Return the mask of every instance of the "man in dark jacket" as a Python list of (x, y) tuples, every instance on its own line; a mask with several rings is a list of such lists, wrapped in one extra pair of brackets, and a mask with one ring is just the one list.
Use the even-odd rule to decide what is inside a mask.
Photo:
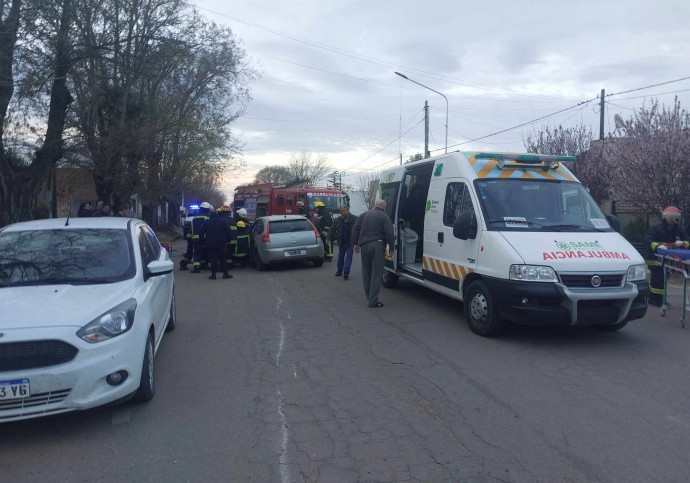
[(231, 233), (229, 224), (226, 218), (218, 215), (214, 209), (212, 209), (209, 218), (201, 227), (200, 236), (204, 243), (211, 266), (211, 274), (208, 278), (216, 280), (216, 272), (220, 269), (223, 274), (222, 279), (228, 279), (233, 277), (228, 273), (227, 264), (227, 243)]
[(679, 221), (681, 214), (680, 210), (674, 206), (667, 206), (662, 213), (662, 221), (652, 226), (649, 230), (645, 238), (645, 244), (648, 250), (647, 263), (651, 272), (649, 304), (661, 306), (663, 302), (664, 294), (664, 275), (663, 268), (657, 259), (656, 254), (658, 248), (663, 247), (675, 249), (686, 249), (690, 248), (688, 237), (684, 229), (680, 226)]
[(362, 276), (365, 294), (366, 294), (370, 309), (384, 306), (378, 299), (384, 267), (386, 253), (390, 253), (394, 246), (394, 231), (392, 221), (386, 212), (387, 204), (385, 200), (378, 199), (375, 203), (375, 208), (360, 215), (354, 226), (352, 234), (352, 241), (355, 253), (361, 253)]
[(352, 241), (352, 231), (358, 218), (350, 213), (349, 207), (346, 206), (341, 209), (341, 216), (335, 220), (330, 233), (330, 239), (338, 244), (338, 248), (337, 271), (334, 276), (343, 276), (344, 281), (348, 279), (353, 255)]

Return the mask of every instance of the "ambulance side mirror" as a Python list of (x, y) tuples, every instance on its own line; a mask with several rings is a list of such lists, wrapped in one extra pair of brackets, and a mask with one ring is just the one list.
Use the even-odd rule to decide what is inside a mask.
[(456, 219), (453, 225), (453, 236), (459, 239), (466, 240), (476, 238), (477, 230), (477, 221), (474, 212), (466, 212), (459, 215)]
[(620, 223), (618, 219), (615, 215), (606, 215), (607, 220), (611, 226), (616, 232), (620, 233), (621, 231)]

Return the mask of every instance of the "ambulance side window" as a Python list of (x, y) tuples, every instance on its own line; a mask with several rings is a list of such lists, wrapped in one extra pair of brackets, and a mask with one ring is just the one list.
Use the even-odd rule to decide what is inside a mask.
[(474, 212), (474, 209), (469, 191), (464, 183), (449, 183), (447, 187), (444, 207), (443, 222), (445, 226), (452, 227), (455, 221), (460, 214), (468, 212)]

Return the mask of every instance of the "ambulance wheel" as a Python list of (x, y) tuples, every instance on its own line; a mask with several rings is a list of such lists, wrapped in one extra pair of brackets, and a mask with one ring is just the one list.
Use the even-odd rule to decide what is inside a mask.
[(391, 289), (395, 288), (398, 284), (399, 280), (399, 276), (396, 275), (387, 270), (384, 269), (381, 282), (384, 287)]
[(324, 260), (324, 258), (319, 258), (312, 260), (312, 262), (314, 267), (319, 267), (323, 266)]
[(266, 264), (264, 264), (261, 260), (259, 255), (258, 250), (255, 249), (254, 255), (253, 258), (254, 264), (257, 270), (262, 271), (266, 269)]
[(471, 283), (465, 293), (464, 300), (464, 307), (465, 317), (470, 328), (473, 332), (481, 336), (488, 337), (499, 335), (504, 328), (504, 324), (498, 317), (489, 291), (484, 282), (478, 280)]

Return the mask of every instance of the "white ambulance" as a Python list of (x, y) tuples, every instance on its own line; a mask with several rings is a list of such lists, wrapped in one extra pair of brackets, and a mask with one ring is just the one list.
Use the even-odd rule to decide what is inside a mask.
[(396, 241), (392, 259), (387, 260), (382, 283), (392, 289), (403, 278), (463, 301), (466, 319), (472, 331), (483, 336), (498, 335), (506, 322), (535, 325), (590, 325), (606, 330), (619, 330), (629, 321), (643, 317), (647, 309), (648, 284), (644, 259), (611, 225), (618, 226), (615, 217), (605, 216), (583, 186), (563, 164), (575, 161), (574, 157), (524, 154), (473, 152), (454, 152), (386, 170), (381, 175), (378, 195), (388, 203), (387, 211), (394, 222)]

